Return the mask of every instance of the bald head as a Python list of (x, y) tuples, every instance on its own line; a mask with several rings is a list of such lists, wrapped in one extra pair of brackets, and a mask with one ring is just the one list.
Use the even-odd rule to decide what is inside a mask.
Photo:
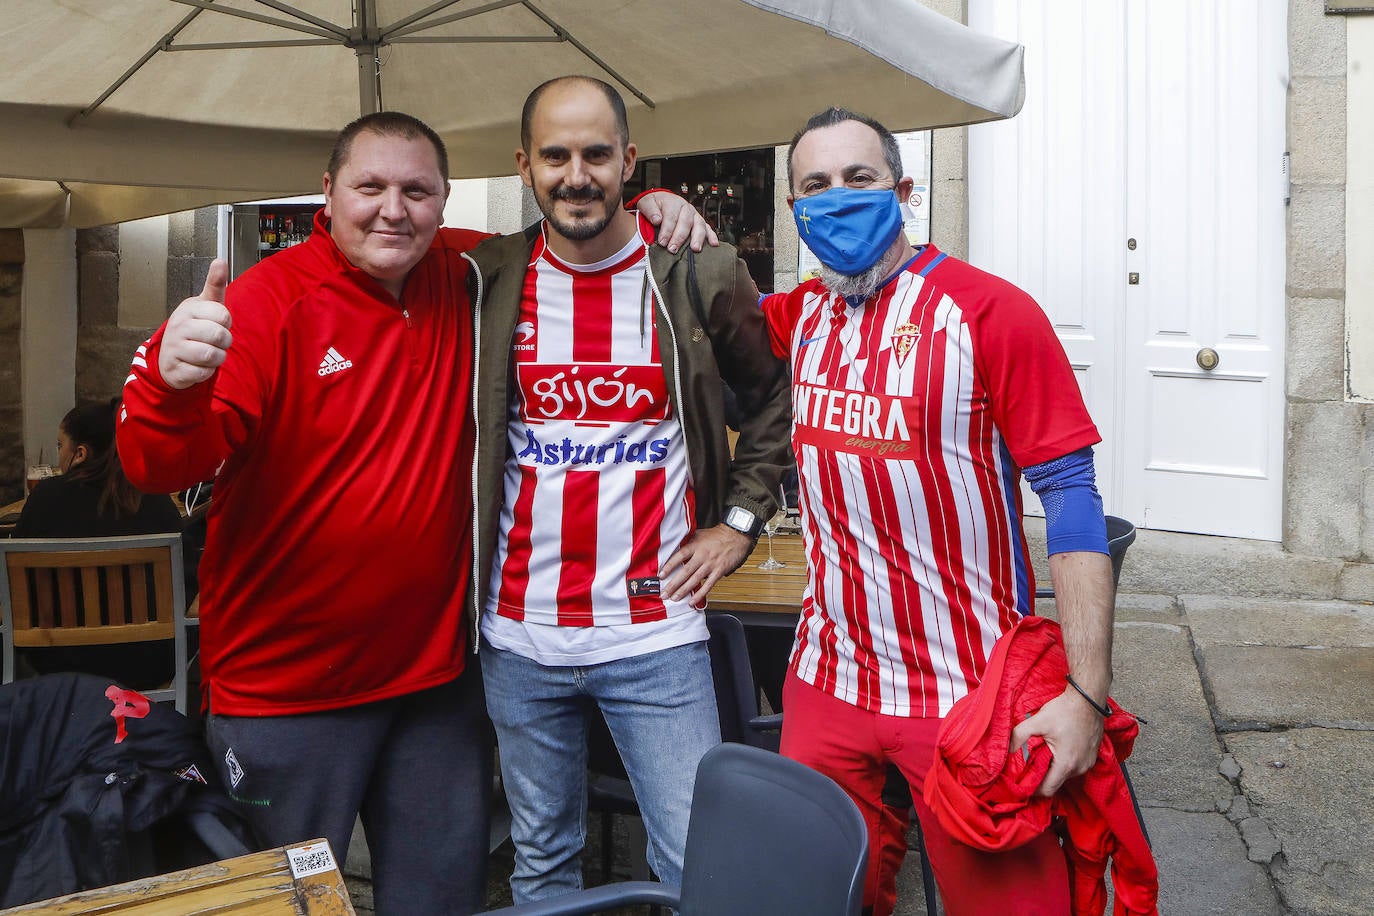
[(551, 89), (578, 86), (597, 89), (605, 99), (611, 110), (621, 147), (626, 147), (630, 141), (626, 108), (623, 99), (615, 88), (603, 81), (592, 77), (574, 75), (554, 78), (541, 84), (530, 93), (523, 106), (521, 120), (521, 146), (527, 153), (531, 150), (532, 122), (542, 98)]

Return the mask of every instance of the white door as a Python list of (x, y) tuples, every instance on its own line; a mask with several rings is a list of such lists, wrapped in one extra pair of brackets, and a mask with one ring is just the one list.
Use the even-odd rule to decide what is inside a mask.
[(1042, 303), (1058, 330), (1105, 441), (1098, 451), (1099, 482), (1109, 511), (1146, 527), (1277, 540), (1281, 535), (1283, 416), (1284, 252), (1283, 151), (1286, 78), (1286, 10), (1281, 0), (1080, 0), (973, 0), (970, 25), (1026, 44), (1027, 105), (1013, 121), (969, 128), (971, 260), (1025, 287)]

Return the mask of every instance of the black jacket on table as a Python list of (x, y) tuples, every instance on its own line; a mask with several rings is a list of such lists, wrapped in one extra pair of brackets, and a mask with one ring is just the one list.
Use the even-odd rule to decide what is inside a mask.
[(167, 704), (141, 704), (108, 680), (88, 675), (63, 674), (18, 681), (0, 687), (0, 908), (170, 871), (248, 852), (253, 848), (251, 833), (217, 784), (218, 776), (197, 728)]

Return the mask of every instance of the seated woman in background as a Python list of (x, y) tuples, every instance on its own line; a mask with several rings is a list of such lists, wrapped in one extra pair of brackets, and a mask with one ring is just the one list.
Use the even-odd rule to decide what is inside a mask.
[(40, 480), (28, 497), (12, 537), (101, 537), (174, 532), (182, 529), (182, 519), (169, 495), (146, 495), (137, 490), (124, 475), (114, 443), (119, 397), (111, 400), (74, 408), (61, 421), (58, 437), (60, 475)]
[[(11, 537), (20, 538), (86, 538), (181, 532), (184, 523), (170, 496), (143, 494), (126, 479), (115, 446), (115, 421), (120, 398), (71, 409), (61, 421), (58, 438), (60, 475), (39, 481), (28, 497)], [(113, 646), (34, 648), (22, 650), (22, 659), (39, 674), (75, 670), (104, 676), (136, 689), (150, 689), (171, 680), (174, 665), (171, 644), (136, 642)]]

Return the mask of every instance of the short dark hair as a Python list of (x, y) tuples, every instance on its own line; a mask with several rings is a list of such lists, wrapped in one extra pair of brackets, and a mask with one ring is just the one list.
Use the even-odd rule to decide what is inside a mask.
[(554, 78), (546, 81), (535, 88), (528, 96), (523, 106), (521, 118), (521, 146), (528, 155), (530, 151), (532, 133), (531, 128), (532, 117), (540, 99), (546, 90), (556, 85), (567, 82), (579, 82), (593, 86), (601, 91), (611, 108), (616, 122), (616, 128), (622, 148), (627, 147), (629, 143), (629, 130), (626, 106), (623, 99), (617, 90), (609, 84), (597, 78), (578, 75), (568, 75)]
[(877, 133), (881, 144), (885, 163), (893, 175), (895, 181), (900, 181), (904, 176), (900, 151), (894, 136), (884, 125), (872, 118), (840, 107), (832, 107), (812, 116), (793, 138), (789, 146), (787, 159), (789, 192), (794, 191), (793, 178), (793, 160), (796, 146), (808, 132), (837, 125), (846, 121), (854, 121), (869, 127)]
[(346, 164), (354, 140), (363, 130), (383, 136), (392, 136), (410, 140), (427, 139), (435, 149), (440, 171), (446, 184), (449, 178), (449, 166), (446, 148), (438, 133), (418, 118), (398, 111), (382, 111), (361, 116), (349, 124), (337, 135), (326, 170), (332, 181), (337, 180), (338, 171)]

